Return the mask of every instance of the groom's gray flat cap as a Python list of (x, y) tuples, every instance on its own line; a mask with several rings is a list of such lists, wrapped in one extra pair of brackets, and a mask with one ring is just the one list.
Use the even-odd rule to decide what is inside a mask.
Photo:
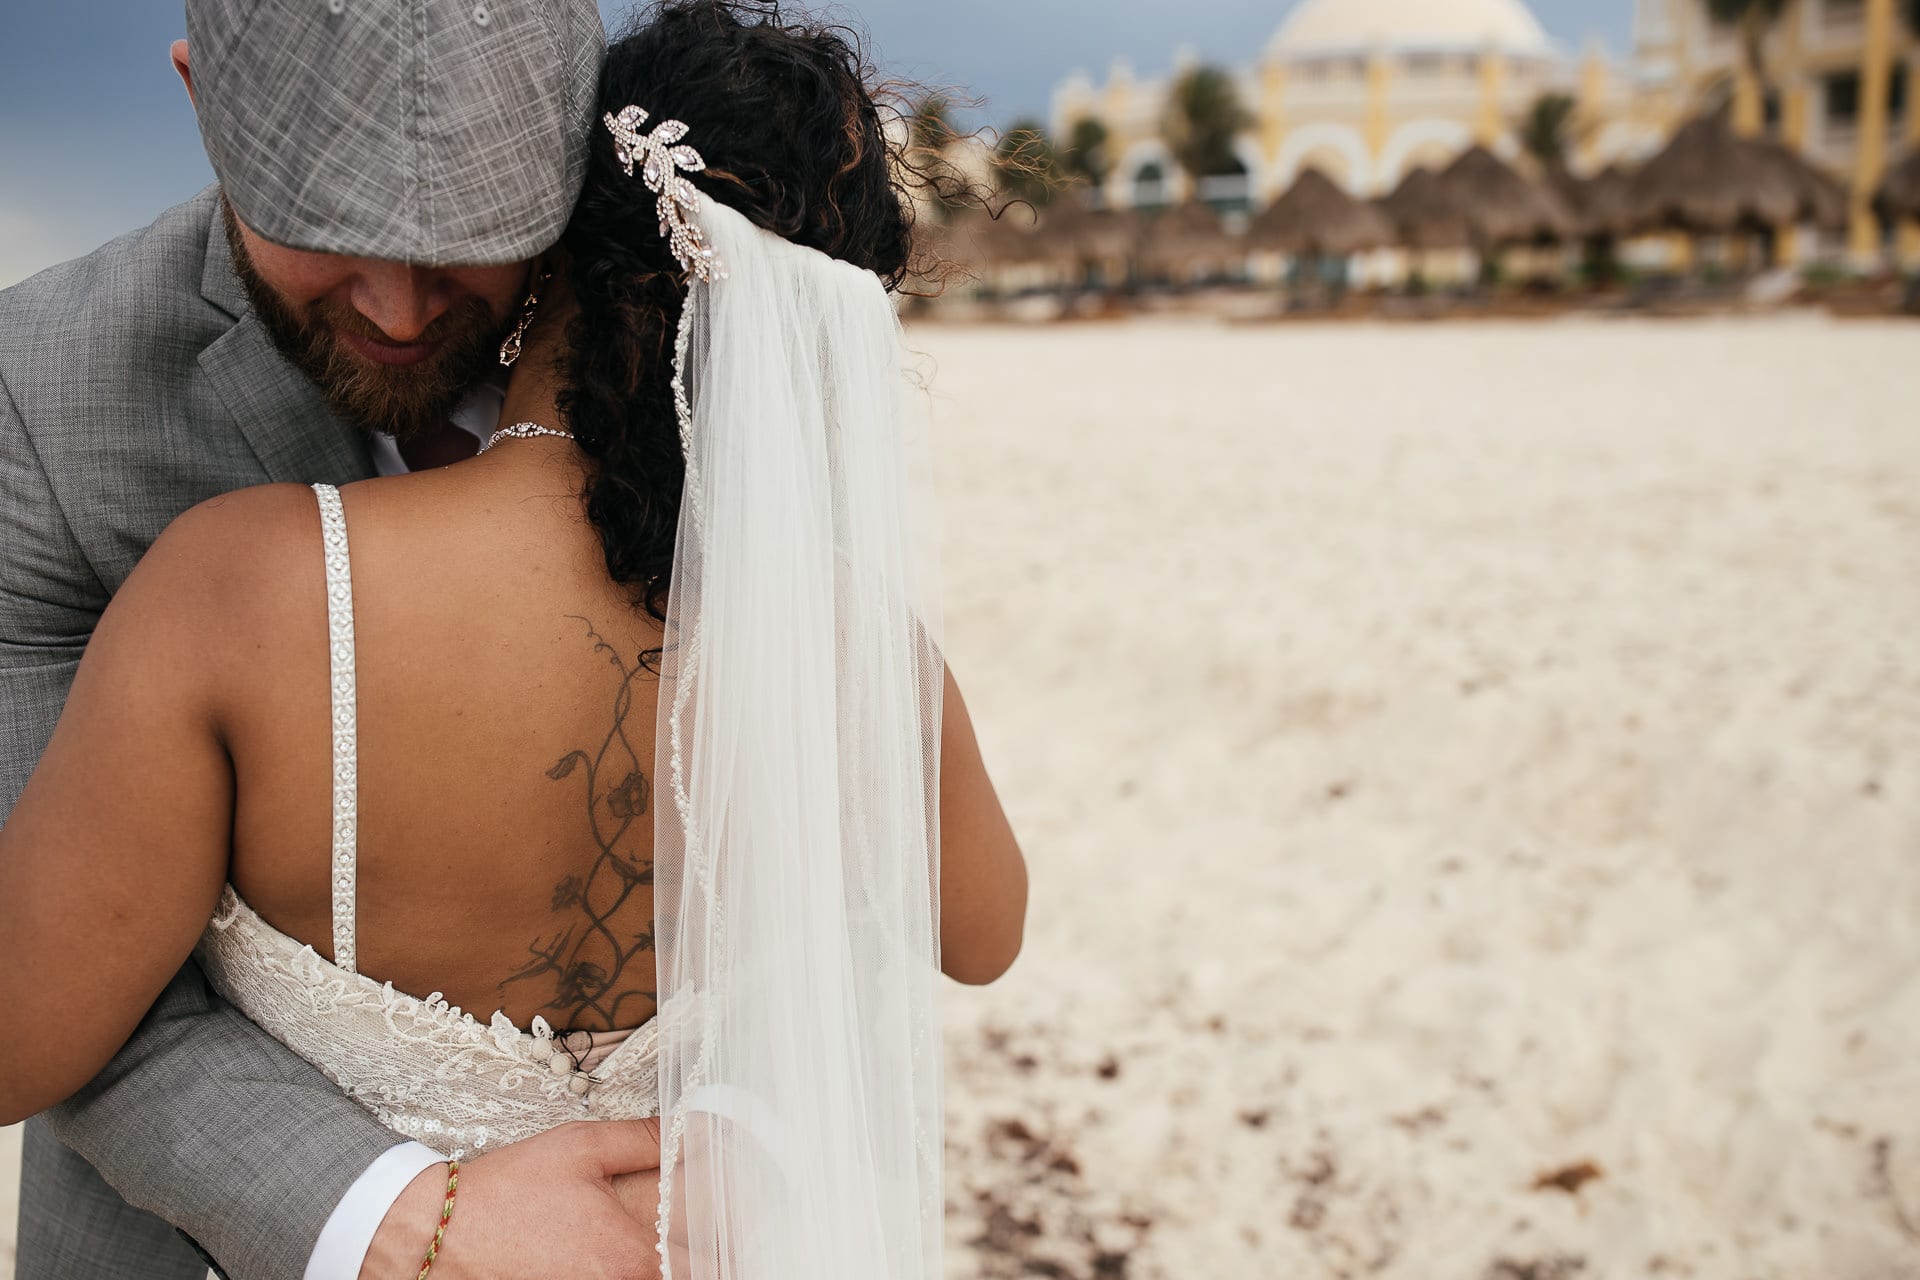
[(529, 259), (558, 240), (582, 184), (606, 39), (594, 0), (185, 0), (188, 37), (198, 118), (211, 164), (241, 221), (266, 238), (288, 247), (433, 266), (501, 264)]

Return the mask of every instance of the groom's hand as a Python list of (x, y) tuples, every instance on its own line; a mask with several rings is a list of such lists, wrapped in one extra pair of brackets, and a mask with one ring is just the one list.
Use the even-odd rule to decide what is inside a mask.
[[(462, 1164), (455, 1212), (432, 1272), (435, 1280), (517, 1280), (554, 1274), (596, 1280), (659, 1280), (657, 1201), (660, 1128), (657, 1120), (571, 1123)], [(445, 1194), (446, 1165), (435, 1165), (416, 1177), (378, 1229), (359, 1280), (415, 1280), (439, 1220)], [(652, 1198), (636, 1193), (651, 1185)]]

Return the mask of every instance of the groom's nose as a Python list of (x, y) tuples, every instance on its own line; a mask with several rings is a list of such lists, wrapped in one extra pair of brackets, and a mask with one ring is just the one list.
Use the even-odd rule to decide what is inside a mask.
[(457, 302), (455, 283), (440, 272), (403, 263), (363, 259), (348, 299), (356, 310), (380, 329), (390, 341), (401, 345), (418, 340), (425, 331)]

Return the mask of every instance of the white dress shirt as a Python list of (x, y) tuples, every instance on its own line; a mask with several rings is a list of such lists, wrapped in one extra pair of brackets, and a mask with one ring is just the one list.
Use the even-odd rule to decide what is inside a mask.
[[(504, 398), (503, 389), (488, 382), (470, 391), (449, 417), (452, 424), (472, 435), (483, 445), (497, 429)], [(408, 473), (410, 469), (402, 457), (394, 437), (385, 433), (375, 433), (370, 439), (369, 450), (377, 472), (382, 477)]]
[[(367, 1168), (342, 1198), (317, 1239), (304, 1274), (304, 1280), (358, 1280), (374, 1236), (404, 1190), (424, 1170), (445, 1161), (448, 1157), (418, 1142), (404, 1142), (386, 1151)], [(484, 443), (497, 429), (504, 393), (489, 383), (469, 393), (452, 414), (451, 422)], [(409, 472), (393, 437), (383, 433), (372, 436), (369, 450), (379, 476), (391, 476)], [(422, 1256), (434, 1223), (421, 1223)]]

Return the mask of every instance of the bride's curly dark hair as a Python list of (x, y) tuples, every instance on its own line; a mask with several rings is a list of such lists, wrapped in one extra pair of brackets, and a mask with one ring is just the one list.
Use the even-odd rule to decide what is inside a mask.
[[(881, 91), (872, 88), (857, 32), (778, 13), (778, 7), (713, 0), (666, 0), (647, 9), (609, 49), (600, 84), (600, 111), (614, 113), (632, 103), (649, 112), (648, 129), (669, 118), (684, 121), (708, 168), (693, 179), (707, 194), (781, 236), (871, 271), (897, 290), (914, 264), (913, 211), (905, 189), (928, 169), (911, 155)], [(663, 620), (685, 468), (671, 392), (673, 346), (688, 283), (658, 229), (657, 202), (637, 173), (630, 178), (615, 158), (612, 135), (596, 121), (583, 193), (563, 241), (580, 310), (569, 334), (560, 409), (592, 466), (585, 496), (587, 513), (601, 535), (608, 570), (654, 618)]]

